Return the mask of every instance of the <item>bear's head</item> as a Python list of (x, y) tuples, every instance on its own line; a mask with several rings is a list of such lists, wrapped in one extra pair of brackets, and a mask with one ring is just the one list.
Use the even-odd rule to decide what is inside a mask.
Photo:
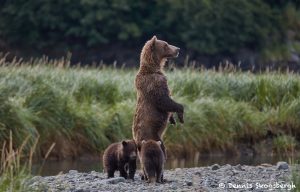
[(123, 158), (127, 159), (134, 160), (137, 158), (137, 148), (135, 142), (132, 140), (124, 140), (121, 142), (121, 146)]
[(178, 56), (180, 48), (177, 47), (169, 44), (167, 42), (160, 40), (158, 40), (156, 36), (154, 36), (148, 41), (147, 41), (142, 50), (140, 59), (140, 63), (141, 67), (144, 67), (154, 72), (162, 69), (163, 68), (165, 63), (168, 58), (174, 58)]

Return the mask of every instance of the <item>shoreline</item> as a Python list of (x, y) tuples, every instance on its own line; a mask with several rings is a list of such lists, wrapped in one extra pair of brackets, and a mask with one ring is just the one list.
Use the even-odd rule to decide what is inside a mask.
[[(267, 155), (263, 156), (231, 156), (219, 154), (209, 155), (198, 155), (196, 153), (194, 157), (188, 158), (175, 158), (169, 157), (166, 162), (164, 168), (166, 170), (171, 170), (177, 168), (183, 168), (204, 167), (212, 165), (216, 163), (222, 166), (223, 165), (229, 164), (233, 166), (240, 164), (243, 165), (256, 166), (264, 163), (271, 164), (275, 164), (279, 161), (284, 161), (293, 164), (294, 161), (300, 159), (300, 156), (295, 157), (283, 156), (271, 156)], [(43, 165), (42, 161), (37, 161), (33, 162), (33, 168), (31, 173), (34, 175), (48, 176), (55, 175), (59, 174), (61, 172), (66, 173), (70, 170), (76, 170), (80, 172), (89, 172), (94, 170), (98, 171), (103, 169), (102, 165), (102, 159), (99, 155), (94, 158), (71, 159), (57, 160), (47, 159)], [(137, 161), (138, 166), (140, 161)]]
[(228, 164), (223, 166), (216, 164), (206, 167), (184, 168), (179, 168), (164, 171), (164, 176), (167, 181), (162, 184), (149, 184), (141, 180), (139, 174), (141, 170), (137, 170), (134, 181), (118, 177), (117, 171), (114, 178), (106, 179), (106, 173), (92, 171), (87, 173), (71, 170), (67, 173), (54, 176), (45, 176), (47, 177), (36, 176), (29, 180), (28, 183), (29, 187), (33, 190), (72, 192), (120, 191), (131, 191), (135, 188), (135, 191), (217, 191), (266, 191), (270, 189), (287, 190), (294, 187), (292, 180), (293, 173), (300, 172), (300, 165), (289, 165), (285, 162), (278, 162), (276, 165), (264, 164), (257, 166), (252, 166), (240, 165), (232, 166)]

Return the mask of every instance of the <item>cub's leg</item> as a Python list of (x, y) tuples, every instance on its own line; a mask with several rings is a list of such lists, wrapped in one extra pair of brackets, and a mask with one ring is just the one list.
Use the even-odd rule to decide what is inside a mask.
[(134, 176), (136, 171), (136, 160), (131, 160), (129, 163), (129, 179), (130, 179), (134, 180)]
[(118, 168), (120, 173), (120, 177), (124, 177), (126, 180), (128, 177), (128, 175), (125, 168), (125, 164), (123, 163), (119, 163), (119, 164)]

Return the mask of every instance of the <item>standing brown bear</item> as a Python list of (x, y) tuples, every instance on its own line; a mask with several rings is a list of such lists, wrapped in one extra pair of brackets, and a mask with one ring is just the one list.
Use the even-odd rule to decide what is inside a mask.
[[(170, 93), (167, 82), (167, 78), (163, 72), (163, 68), (167, 59), (177, 57), (179, 53), (180, 48), (168, 44), (166, 41), (158, 40), (155, 35), (151, 40), (147, 41), (142, 50), (140, 58), (140, 67), (135, 79), (135, 84), (137, 92), (137, 101), (135, 114), (132, 127), (133, 137), (137, 145), (141, 145), (141, 140), (149, 140), (162, 141), (163, 134), (167, 125), (168, 120), (174, 124), (175, 122), (172, 112), (176, 112), (181, 123), (184, 122), (183, 118), (184, 108), (181, 104), (177, 103), (170, 97)], [(163, 142), (161, 146), (165, 156), (166, 156), (165, 147)]]
[[(136, 171), (136, 166), (137, 148), (135, 142), (132, 140), (124, 140), (124, 141), (116, 143), (111, 144), (104, 152), (103, 157), (103, 166), (108, 175), (108, 178), (113, 177), (114, 177), (114, 173), (117, 169), (120, 173), (120, 176), (125, 178), (134, 179), (134, 175)], [(129, 168), (129, 176), (127, 172)]]
[(163, 167), (165, 159), (164, 158), (164, 154), (161, 148), (161, 141), (148, 140), (148, 141), (143, 140), (141, 146), (140, 155), (143, 174), (144, 179), (148, 181), (150, 183), (156, 182), (161, 183), (163, 182)]

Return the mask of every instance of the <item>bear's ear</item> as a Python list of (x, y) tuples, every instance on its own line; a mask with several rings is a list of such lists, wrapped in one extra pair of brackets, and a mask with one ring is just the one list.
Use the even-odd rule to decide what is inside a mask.
[(155, 48), (155, 44), (157, 40), (157, 37), (154, 35), (150, 41), (150, 45), (151, 51), (154, 51)]
[(128, 143), (124, 140), (123, 142), (122, 140), (122, 145), (125, 147), (127, 144)]
[(142, 144), (145, 144), (147, 142), (144, 140), (142, 140)]
[(157, 144), (160, 145), (161, 145), (161, 141), (157, 141)]

